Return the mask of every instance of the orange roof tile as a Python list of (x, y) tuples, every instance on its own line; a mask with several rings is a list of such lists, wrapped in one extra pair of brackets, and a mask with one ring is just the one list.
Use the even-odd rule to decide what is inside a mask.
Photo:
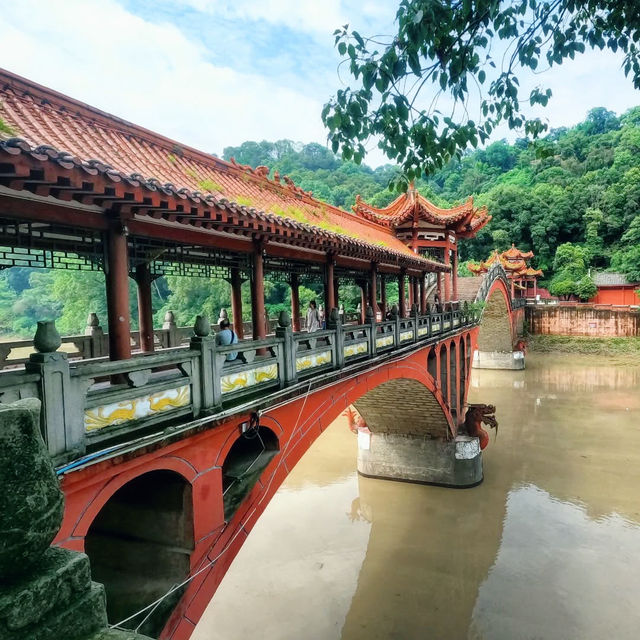
[[(37, 84), (0, 69), (0, 117), (13, 129), (15, 134), (34, 147), (48, 146), (76, 157), (85, 163), (94, 158), (125, 175), (169, 185), (178, 191), (182, 188), (204, 195), (210, 194), (249, 207), (382, 247), (392, 253), (405, 255), (414, 260), (422, 260), (387, 227), (313, 198), (310, 192), (304, 192), (286, 176), (269, 179), (267, 167), (252, 168), (232, 162), (227, 162), (206, 153), (181, 144)], [(424, 260), (425, 267), (434, 261)]]

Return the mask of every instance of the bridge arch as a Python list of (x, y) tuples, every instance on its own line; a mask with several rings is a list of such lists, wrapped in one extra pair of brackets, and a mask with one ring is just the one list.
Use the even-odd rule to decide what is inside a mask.
[[(85, 550), (90, 559), (93, 578), (104, 585), (107, 597), (107, 612), (109, 623), (114, 624), (123, 621), (165, 594), (189, 575), (191, 564), (191, 555), (195, 547), (192, 486), (182, 475), (171, 470), (159, 469), (138, 475), (118, 488), (104, 504), (92, 522), (85, 537)], [(140, 627), (140, 632), (157, 638), (184, 592), (179, 588), (147, 614), (142, 614), (124, 627)]]
[(438, 402), (434, 391), (420, 381), (410, 378), (396, 378), (383, 383), (368, 391), (353, 403), (357, 410), (362, 415), (370, 430), (375, 434), (396, 434), (438, 438), (448, 438), (450, 431), (450, 425), (442, 405)]
[(477, 342), (479, 351), (488, 353), (495, 352), (507, 353), (513, 351), (513, 333), (509, 293), (502, 279), (495, 279), (487, 295), (480, 323)]

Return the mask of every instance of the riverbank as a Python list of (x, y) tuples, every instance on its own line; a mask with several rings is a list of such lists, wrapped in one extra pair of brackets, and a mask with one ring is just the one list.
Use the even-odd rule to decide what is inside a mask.
[(621, 356), (640, 357), (640, 337), (609, 337), (605, 338), (549, 335), (527, 335), (527, 351), (539, 353), (563, 353), (608, 356)]

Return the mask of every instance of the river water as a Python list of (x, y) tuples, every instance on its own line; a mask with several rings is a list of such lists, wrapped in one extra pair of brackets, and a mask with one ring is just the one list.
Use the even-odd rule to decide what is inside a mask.
[(617, 363), (601, 357), (529, 355), (525, 372), (473, 371), (469, 401), (496, 405), (500, 431), (484, 453), (485, 480), (478, 488), (457, 490), (363, 478), (355, 473), (356, 439), (341, 418), (328, 428), (293, 470), (248, 537), (193, 635), (193, 640), (360, 640), (489, 639), (493, 640), (640, 639), (640, 364)]

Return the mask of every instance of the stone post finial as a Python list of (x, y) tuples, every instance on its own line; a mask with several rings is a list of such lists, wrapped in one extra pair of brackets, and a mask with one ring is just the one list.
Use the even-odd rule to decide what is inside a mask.
[(55, 326), (55, 321), (39, 321), (37, 324), (37, 329), (34, 338), (34, 348), (40, 353), (54, 353), (61, 346), (61, 338)]
[(176, 321), (175, 317), (174, 312), (169, 310), (165, 314), (163, 324), (163, 329), (166, 329), (171, 328), (176, 326)]
[(367, 321), (367, 322), (371, 322), (374, 318), (374, 313), (372, 308), (371, 305), (367, 304), (365, 311), (365, 317)]
[(397, 318), (399, 314), (399, 309), (398, 305), (394, 304), (391, 309), (391, 314), (393, 318)]
[(100, 326), (99, 318), (95, 312), (91, 312), (88, 314), (87, 323), (87, 328), (92, 329), (96, 328)]
[(208, 318), (204, 315), (198, 315), (195, 322), (194, 327), (194, 332), (195, 336), (200, 337), (205, 337), (209, 335), (211, 331), (211, 327)]
[(218, 324), (224, 320), (228, 320), (228, 313), (226, 309), (225, 308), (221, 308), (219, 314), (218, 320)]
[(411, 311), (411, 315), (417, 315), (418, 311), (418, 307), (416, 303), (414, 303), (416, 302), (412, 303), (410, 313)]
[(284, 328), (289, 327), (291, 324), (291, 318), (289, 314), (286, 310), (282, 310), (279, 315), (278, 318), (278, 326)]
[[(341, 318), (341, 314), (336, 307), (332, 308), (329, 316), (329, 320), (333, 323), (337, 323)], [(342, 306), (342, 314), (344, 314), (344, 309)]]

